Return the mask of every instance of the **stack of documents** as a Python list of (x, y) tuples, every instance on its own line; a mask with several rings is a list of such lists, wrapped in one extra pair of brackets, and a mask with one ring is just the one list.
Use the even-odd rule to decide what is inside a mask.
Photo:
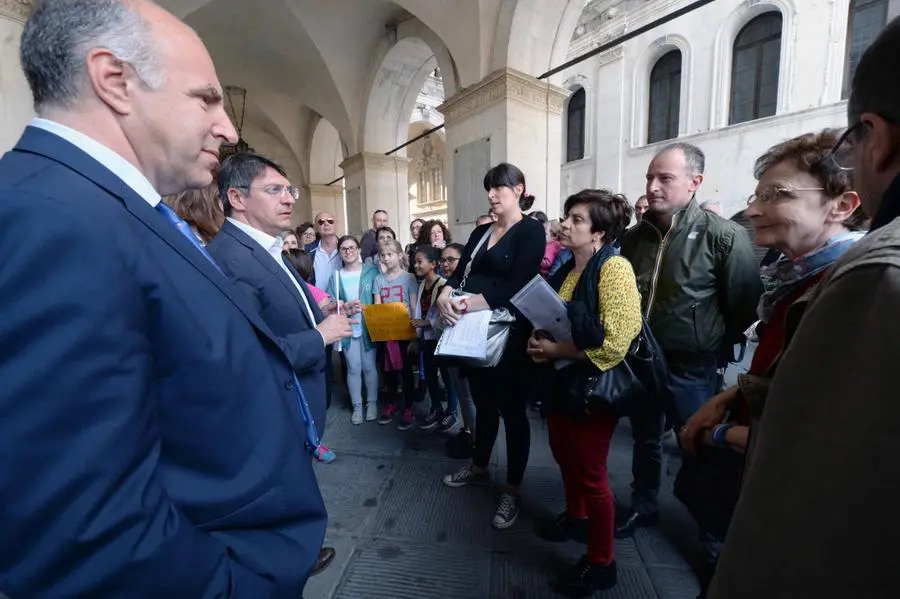
[[(511, 302), (532, 324), (535, 329), (544, 331), (556, 341), (572, 341), (571, 325), (567, 313), (566, 304), (558, 295), (542, 276), (537, 275), (511, 298)], [(562, 368), (572, 362), (567, 360), (559, 360), (554, 363), (557, 369)]]

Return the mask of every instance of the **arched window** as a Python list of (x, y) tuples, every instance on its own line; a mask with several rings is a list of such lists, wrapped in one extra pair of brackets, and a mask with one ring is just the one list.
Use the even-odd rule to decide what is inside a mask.
[(682, 57), (680, 50), (672, 50), (658, 59), (650, 74), (649, 97), (648, 144), (677, 137), (679, 126)]
[(730, 115), (729, 123), (734, 124), (774, 115), (777, 107), (781, 44), (782, 17), (779, 12), (769, 12), (755, 18), (742, 28), (735, 40), (733, 50)]
[(886, 24), (889, 4), (888, 0), (851, 0), (849, 13), (843, 89), (842, 98), (848, 97), (852, 79), (862, 54), (875, 39)]
[(567, 141), (566, 158), (567, 162), (575, 161), (584, 158), (585, 150), (585, 131), (586, 97), (584, 88), (580, 88), (571, 95), (568, 103), (567, 116), (567, 124), (566, 137)]

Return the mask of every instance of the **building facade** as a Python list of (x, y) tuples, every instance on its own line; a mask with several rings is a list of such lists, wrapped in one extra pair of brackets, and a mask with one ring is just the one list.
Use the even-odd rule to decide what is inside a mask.
[[(756, 184), (752, 172), (755, 159), (775, 143), (801, 133), (846, 125), (846, 94), (852, 73), (863, 51), (890, 19), (900, 14), (900, 0), (717, 0), (562, 72), (562, 86), (571, 93), (566, 107), (561, 192), (563, 198), (586, 187), (609, 187), (636, 199), (643, 193), (645, 172), (650, 159), (662, 146), (675, 140), (689, 142), (703, 149), (707, 157), (706, 178), (698, 193), (698, 200), (719, 200), (727, 216), (743, 209)], [(575, 57), (691, 3), (687, 0), (627, 1), (594, 0), (588, 4), (574, 33), (568, 55)]]

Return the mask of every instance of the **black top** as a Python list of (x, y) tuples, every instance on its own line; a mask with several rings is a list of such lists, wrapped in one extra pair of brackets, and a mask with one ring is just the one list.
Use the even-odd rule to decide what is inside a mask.
[[(541, 262), (546, 244), (546, 239), (543, 224), (525, 216), (521, 221), (512, 226), (494, 246), (488, 249), (489, 239), (484, 243), (477, 253), (463, 292), (483, 295), (489, 306), (493, 309), (505, 307), (521, 318), (510, 302), (510, 298), (535, 276), (539, 274)], [(475, 247), (491, 225), (486, 224), (476, 228), (470, 236), (455, 272), (448, 280), (447, 284), (454, 289), (458, 289), (467, 264)]]

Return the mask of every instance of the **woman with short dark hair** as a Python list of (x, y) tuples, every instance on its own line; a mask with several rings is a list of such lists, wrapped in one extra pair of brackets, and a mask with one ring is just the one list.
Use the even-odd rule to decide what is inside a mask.
[(608, 481), (606, 464), (610, 444), (619, 416), (611, 410), (600, 408), (576, 411), (564, 395), (587, 369), (599, 376), (621, 364), (642, 327), (641, 304), (634, 272), (628, 260), (617, 255), (613, 245), (624, 232), (631, 218), (632, 208), (625, 196), (602, 190), (583, 190), (567, 199), (565, 206), (565, 219), (561, 224), (559, 240), (574, 255), (550, 281), (561, 298), (569, 303), (572, 324), (573, 342), (561, 342), (550, 339), (537, 330), (528, 343), (528, 353), (536, 363), (551, 363), (561, 359), (575, 363), (558, 370), (546, 407), (551, 451), (561, 470), (566, 499), (566, 510), (540, 530), (540, 536), (555, 543), (575, 538), (587, 542), (587, 552), (576, 566), (563, 572), (556, 583), (557, 590), (567, 597), (587, 597), (597, 590), (610, 588), (617, 583), (617, 571), (614, 556), (614, 499)]

